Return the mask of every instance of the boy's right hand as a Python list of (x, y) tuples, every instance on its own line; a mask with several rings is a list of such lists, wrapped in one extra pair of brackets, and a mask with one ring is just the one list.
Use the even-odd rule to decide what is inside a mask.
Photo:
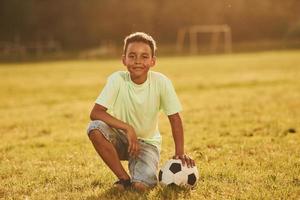
[(129, 146), (128, 144), (128, 152), (130, 156), (136, 157), (138, 154), (140, 149), (136, 134), (134, 128), (131, 126), (130, 126), (125, 130), (127, 137)]

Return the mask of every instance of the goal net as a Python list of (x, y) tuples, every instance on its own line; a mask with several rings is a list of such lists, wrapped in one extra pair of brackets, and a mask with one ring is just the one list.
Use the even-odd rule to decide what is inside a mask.
[[(199, 42), (198, 38), (202, 35), (201, 34), (207, 33), (211, 35), (209, 48), (212, 53), (216, 53), (217, 49), (221, 42), (225, 53), (231, 53), (232, 51), (232, 41), (231, 28), (227, 25), (198, 25), (196, 26), (192, 26), (179, 29), (177, 33), (177, 39), (176, 46), (177, 52), (182, 52), (184, 47), (186, 37), (189, 41), (188, 46), (189, 46), (189, 50), (191, 54), (194, 54), (198, 52)], [(220, 42), (220, 36), (224, 37), (223, 38)]]

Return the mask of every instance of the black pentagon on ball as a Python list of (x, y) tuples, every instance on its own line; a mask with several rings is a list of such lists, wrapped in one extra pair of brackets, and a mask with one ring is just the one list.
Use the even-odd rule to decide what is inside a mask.
[(181, 164), (177, 163), (172, 163), (169, 169), (170, 169), (170, 171), (174, 173), (174, 174), (181, 171)]
[(161, 180), (162, 182), (162, 171), (160, 169), (158, 177), (160, 182)]
[(174, 188), (179, 187), (174, 183), (170, 183), (168, 186), (168, 187), (176, 189)]
[(188, 184), (190, 185), (194, 185), (196, 182), (196, 177), (194, 173), (189, 175), (188, 176)]

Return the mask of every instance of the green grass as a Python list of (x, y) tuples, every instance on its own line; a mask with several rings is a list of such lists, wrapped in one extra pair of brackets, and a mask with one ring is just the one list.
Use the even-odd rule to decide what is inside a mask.
[[(279, 51), (245, 54), (187, 57), (159, 58), (157, 66), (153, 69), (164, 73), (172, 79), (184, 108), (181, 114), (184, 122), (186, 151), (195, 159), (200, 172), (200, 178), (197, 188), (191, 191), (181, 188), (169, 188), (157, 187), (144, 195), (130, 190), (124, 194), (113, 190), (110, 185), (116, 180), (97, 155), (85, 133), (85, 129), (89, 119), (89, 112), (108, 75), (114, 71), (123, 69), (121, 62), (116, 60), (98, 61), (69, 61), (15, 64), (0, 64), (0, 132), (1, 136), (0, 151), (0, 199), (159, 199), (300, 199), (300, 51)], [(161, 155), (161, 164), (173, 155), (173, 142), (167, 118), (161, 114), (160, 130), (163, 136), (163, 143)]]

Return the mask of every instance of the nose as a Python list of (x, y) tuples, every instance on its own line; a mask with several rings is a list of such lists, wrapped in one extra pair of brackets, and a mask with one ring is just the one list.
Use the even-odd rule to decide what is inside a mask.
[(141, 64), (142, 63), (142, 59), (140, 57), (136, 57), (135, 62), (135, 64)]

